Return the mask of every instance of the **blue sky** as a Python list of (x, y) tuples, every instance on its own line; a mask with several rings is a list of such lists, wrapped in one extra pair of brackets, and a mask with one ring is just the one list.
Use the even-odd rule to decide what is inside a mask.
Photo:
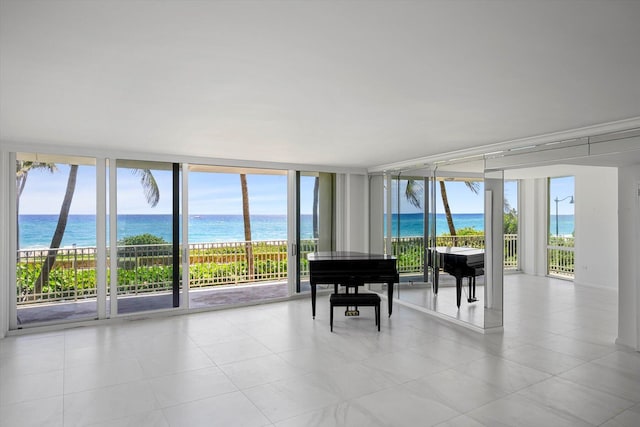
[[(26, 185), (20, 200), (20, 214), (58, 214), (64, 197), (69, 171), (69, 166), (58, 164), (58, 172), (50, 173), (37, 169), (29, 172)], [(71, 214), (95, 214), (96, 195), (95, 190), (95, 168), (91, 166), (79, 166), (76, 188), (71, 208)]]
[[(452, 213), (484, 213), (484, 196), (483, 185), (480, 183), (478, 194), (473, 193), (463, 182), (457, 181), (449, 181), (445, 183), (449, 205)], [(515, 181), (505, 181), (505, 197), (508, 201), (511, 207), (517, 209), (517, 186)], [(421, 213), (423, 209), (419, 209), (410, 204), (404, 196), (404, 190), (406, 185), (406, 181), (402, 180), (400, 189), (401, 193), (400, 206), (401, 213)], [(436, 213), (444, 213), (444, 210), (440, 190), (439, 183), (436, 187)], [(397, 213), (397, 201), (392, 204), (392, 212)], [(394, 199), (395, 201), (395, 189), (393, 189)]]
[(549, 195), (550, 195), (549, 199), (550, 213), (555, 215), (556, 204), (554, 200), (557, 198), (559, 200), (566, 199), (557, 203), (559, 215), (563, 215), (574, 214), (575, 203), (573, 204), (570, 203), (570, 196), (575, 196), (575, 178), (571, 176), (564, 177), (552, 178), (550, 184)]
[[(242, 214), (242, 205), (239, 176), (235, 174), (192, 172), (189, 176), (189, 213), (193, 215), (214, 214)], [(52, 174), (38, 170), (30, 172), (20, 203), (20, 214), (58, 214), (60, 208), (67, 182), (69, 166), (58, 164), (58, 171)], [(154, 171), (154, 176), (160, 188), (160, 201), (155, 208), (150, 208), (144, 197), (139, 177), (133, 174), (127, 169), (120, 169), (118, 176), (118, 210), (120, 214), (167, 214), (171, 212), (171, 171)], [(287, 175), (247, 175), (251, 215), (285, 215), (287, 211)], [(95, 168), (91, 166), (80, 166), (76, 188), (70, 214), (95, 214)], [(461, 182), (447, 182), (447, 192), (452, 213), (483, 213), (483, 194), (482, 187), (477, 195), (472, 192)], [(551, 187), (551, 198), (573, 195), (573, 177), (553, 179)], [(313, 177), (303, 177), (301, 193), (301, 213), (306, 214), (311, 213)], [(517, 207), (515, 183), (505, 182), (505, 196), (513, 208)], [(402, 196), (401, 201), (401, 212), (406, 213), (421, 212), (412, 206)], [(559, 213), (573, 213), (573, 206), (566, 201), (559, 203)], [(443, 211), (439, 188), (436, 196), (438, 213)], [(393, 212), (397, 211), (394, 203)]]
[[(189, 176), (189, 213), (194, 215), (205, 214), (242, 214), (241, 184), (238, 174), (208, 173), (191, 172)], [(34, 170), (29, 173), (26, 186), (20, 201), (20, 214), (58, 214), (64, 195), (70, 166), (58, 164), (58, 171), (52, 174), (39, 170)], [(171, 212), (171, 171), (154, 170), (153, 173), (160, 189), (160, 201), (156, 207), (152, 208), (146, 203), (139, 176), (132, 174), (129, 169), (119, 169), (118, 178), (118, 210), (120, 214), (167, 214)], [(287, 175), (247, 175), (250, 204), (251, 215), (285, 215), (287, 211)], [(77, 182), (70, 214), (95, 214), (95, 168), (91, 166), (79, 166)], [(311, 213), (312, 187), (313, 179), (303, 180), (301, 208), (302, 214)]]

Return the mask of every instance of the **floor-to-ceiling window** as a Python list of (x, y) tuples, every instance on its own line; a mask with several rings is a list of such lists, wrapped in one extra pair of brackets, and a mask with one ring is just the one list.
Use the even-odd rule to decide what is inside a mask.
[(518, 223), (519, 205), (519, 197), (518, 186), (519, 184), (517, 180), (504, 180), (504, 269), (507, 270), (520, 270), (518, 251), (519, 241), (519, 227)]
[(572, 176), (548, 178), (548, 212), (547, 269), (547, 273), (552, 276), (569, 279), (574, 279), (574, 260), (575, 224), (574, 210), (575, 202), (574, 196), (575, 192), (575, 178)]
[[(116, 277), (111, 279), (116, 281), (117, 304), (111, 299), (111, 309), (117, 306), (116, 312), (121, 315), (143, 311), (174, 308), (180, 306), (179, 244), (180, 240), (179, 201), (179, 169), (178, 164), (131, 160), (117, 160), (116, 165), (115, 236)], [(113, 288), (110, 296), (114, 295)]]
[(96, 160), (92, 158), (32, 153), (16, 153), (16, 205), (17, 209), (16, 270), (16, 327), (44, 322), (92, 319), (97, 317), (96, 244)]
[[(297, 292), (309, 291), (306, 253), (333, 250), (336, 245), (336, 174), (332, 173), (186, 164), (135, 159), (91, 158), (18, 153), (16, 168), (18, 223), (16, 265), (17, 278), (14, 328), (70, 320), (100, 319), (149, 311), (235, 305), (286, 297), (296, 288), (289, 275), (289, 259), (296, 258)], [(299, 226), (294, 233), (291, 221)], [(292, 208), (295, 199), (298, 208)]]
[(302, 171), (296, 173), (297, 201), (296, 211), (297, 215), (296, 245), (298, 258), (298, 276), (296, 280), (296, 292), (310, 292), (307, 254), (320, 251), (322, 252), (335, 250), (336, 240), (336, 223), (335, 219), (336, 211), (335, 201), (336, 183), (336, 177), (334, 173)]
[(287, 191), (287, 171), (281, 170), (246, 168), (238, 168), (191, 164), (189, 168), (188, 190), (189, 217), (188, 224), (189, 248), (189, 270), (190, 308), (232, 305), (288, 297), (287, 277), (288, 238)]

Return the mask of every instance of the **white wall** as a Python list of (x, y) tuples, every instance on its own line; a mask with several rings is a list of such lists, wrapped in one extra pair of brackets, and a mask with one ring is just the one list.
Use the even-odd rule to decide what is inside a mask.
[(344, 249), (351, 251), (366, 252), (366, 237), (368, 230), (368, 193), (367, 189), (366, 175), (356, 174), (346, 174), (345, 187), (345, 200), (346, 208), (344, 212), (345, 216), (345, 233), (346, 243)]
[(546, 204), (546, 178), (528, 178), (520, 180), (519, 193), (520, 204), (519, 221), (520, 245), (521, 250), (519, 251), (520, 261), (520, 267), (523, 272), (527, 274), (541, 276), (546, 275), (546, 261), (545, 263), (546, 252), (546, 220), (547, 211)]
[(381, 175), (373, 175), (369, 177), (369, 231), (369, 252), (374, 253), (384, 253), (384, 212), (385, 208), (384, 203), (384, 177)]
[(619, 272), (619, 303), (618, 336), (617, 343), (625, 345), (640, 351), (640, 266), (640, 211), (638, 189), (640, 181), (640, 165), (619, 168), (618, 177), (618, 198), (619, 254), (622, 255), (618, 258)]
[(4, 172), (10, 168), (9, 159), (9, 154), (4, 150), (0, 150), (0, 182), (0, 199), (2, 203), (0, 210), (0, 339), (4, 338), (9, 328), (9, 289), (10, 277), (9, 273), (10, 269), (9, 260), (14, 258), (9, 256), (10, 251), (9, 246), (10, 228), (9, 209), (7, 209), (10, 193), (9, 189), (11, 184), (9, 177), (12, 175)]
[(618, 201), (618, 169), (609, 167), (582, 167), (574, 170), (575, 182), (575, 284), (606, 288), (617, 291), (618, 285), (618, 217), (617, 213)]

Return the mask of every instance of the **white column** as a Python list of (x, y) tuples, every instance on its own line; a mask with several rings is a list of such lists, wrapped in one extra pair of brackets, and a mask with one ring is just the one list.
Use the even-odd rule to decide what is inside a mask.
[(369, 244), (368, 246), (370, 253), (384, 253), (384, 177), (381, 175), (374, 175), (369, 177), (369, 227)]
[(639, 264), (640, 252), (640, 165), (621, 167), (618, 174), (618, 210), (619, 256), (618, 260), (619, 278), (619, 285), (618, 336), (616, 342), (640, 351), (640, 268)]
[[(0, 212), (0, 339), (4, 338), (10, 326), (10, 314), (12, 302), (10, 289), (16, 286), (10, 286), (12, 274), (10, 272), (16, 270), (11, 265), (11, 260), (15, 260), (15, 251), (11, 257), (11, 242), (13, 237), (11, 222), (11, 203), (3, 203)], [(3, 172), (0, 175), (0, 199), (6, 201), (15, 200), (15, 162), (11, 166), (11, 155), (4, 149), (0, 151), (0, 170)], [(13, 191), (11, 191), (11, 184), (13, 183)]]

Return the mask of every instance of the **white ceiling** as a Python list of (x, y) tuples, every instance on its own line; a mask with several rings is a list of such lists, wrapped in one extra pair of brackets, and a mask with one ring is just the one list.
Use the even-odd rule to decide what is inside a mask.
[(15, 143), (27, 142), (221, 158), (354, 167), (368, 167), (640, 116), (640, 1), (347, 1), (230, 1), (0, 1), (0, 140)]

